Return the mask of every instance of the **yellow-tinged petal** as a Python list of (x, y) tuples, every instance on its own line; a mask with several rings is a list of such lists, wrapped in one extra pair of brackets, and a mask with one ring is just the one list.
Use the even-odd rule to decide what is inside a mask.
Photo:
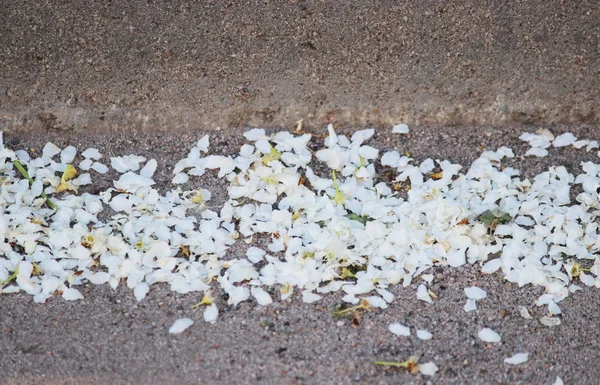
[(205, 305), (209, 306), (213, 304), (213, 301), (211, 297), (207, 294), (205, 294), (200, 302), (190, 307), (193, 309), (194, 309), (203, 305)]
[(68, 164), (61, 178), (62, 181), (68, 181), (72, 179), (77, 175), (77, 171), (75, 167), (73, 165), (69, 164)]
[(271, 151), (270, 153), (263, 156), (262, 159), (263, 164), (266, 165), (270, 162), (275, 160), (279, 160), (281, 156), (281, 153), (278, 151), (272, 146), (271, 147)]
[(339, 204), (344, 204), (345, 202), (345, 198), (343, 194), (339, 189), (337, 183), (336, 171), (334, 170), (332, 171), (333, 181), (334, 186), (336, 193), (335, 191), (334, 203)]
[(67, 182), (74, 178), (77, 174), (77, 170), (73, 165), (69, 164), (66, 168), (62, 175), (60, 184), (54, 189), (58, 192), (67, 191), (72, 191), (77, 193), (77, 188), (69, 183)]

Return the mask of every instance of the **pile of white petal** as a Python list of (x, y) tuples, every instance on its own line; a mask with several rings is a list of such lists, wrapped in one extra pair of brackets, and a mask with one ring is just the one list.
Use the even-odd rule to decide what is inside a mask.
[[(121, 174), (112, 187), (97, 195), (77, 194), (78, 187), (92, 183), (92, 175), (109, 171), (97, 149), (84, 150), (81, 163), (73, 164), (77, 150), (71, 146), (61, 149), (49, 142), (40, 157), (33, 158), (26, 152), (5, 148), (0, 137), (0, 209), (0, 293), (26, 292), (40, 303), (57, 294), (70, 301), (84, 298), (78, 288), (88, 282), (94, 284), (127, 285), (140, 302), (156, 283), (167, 283), (174, 292), (203, 292), (206, 322), (215, 322), (219, 311), (211, 298), (226, 292), (228, 306), (252, 299), (262, 306), (288, 298), (296, 291), (306, 303), (319, 300), (324, 293), (343, 291), (343, 300), (354, 305), (364, 298), (373, 307), (385, 308), (395, 298), (388, 289), (397, 283), (406, 286), (421, 275), (418, 297), (431, 303), (428, 286), (434, 276), (425, 273), (434, 266), (478, 265), (485, 274), (497, 273), (520, 286), (531, 284), (546, 288), (536, 305), (547, 306), (550, 316), (560, 314), (559, 302), (583, 285), (600, 287), (600, 239), (598, 232), (600, 165), (589, 162), (582, 164), (583, 173), (575, 177), (563, 166), (551, 167), (531, 180), (519, 178), (519, 171), (502, 164), (503, 159), (515, 157), (510, 147), (484, 152), (467, 170), (446, 160), (427, 159), (419, 164), (394, 150), (381, 156), (377, 149), (365, 144), (374, 133), (373, 129), (358, 131), (350, 138), (336, 134), (330, 125), (324, 148), (314, 154), (307, 147), (312, 135), (281, 132), (271, 135), (255, 128), (244, 134), (249, 143), (242, 146), (237, 156), (209, 155), (209, 136), (204, 136), (174, 168), (173, 184), (202, 184), (202, 175), (211, 170), (228, 181), (228, 199), (218, 210), (207, 204), (212, 194), (206, 190), (183, 191), (178, 187), (161, 194), (153, 186), (157, 161), (134, 155), (110, 158), (110, 167)], [(378, 180), (375, 160), (397, 172), (392, 186)], [(479, 219), (486, 212), (507, 214), (511, 220), (490, 224)], [(544, 151), (551, 141), (545, 135), (524, 137)], [(246, 255), (227, 255), (236, 241), (249, 245)], [(329, 168), (326, 174), (315, 172), (309, 165), (321, 161)], [(471, 289), (469, 308), (486, 295)], [(569, 195), (574, 184), (581, 184), (582, 191), (572, 203)], [(98, 214), (109, 207), (112, 211), (109, 220), (99, 221)], [(263, 248), (253, 242), (259, 237), (270, 239)], [(31, 179), (26, 179), (15, 164), (23, 165)], [(565, 144), (578, 143), (570, 136)], [(593, 148), (598, 143), (583, 143)], [(404, 189), (403, 199), (397, 190)]]

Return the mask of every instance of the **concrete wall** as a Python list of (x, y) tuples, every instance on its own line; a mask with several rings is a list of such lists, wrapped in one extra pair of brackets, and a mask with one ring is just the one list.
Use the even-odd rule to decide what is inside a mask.
[(90, 130), (211, 128), (249, 125), (291, 127), (302, 117), (308, 126), (320, 126), (327, 122), (360, 125), (387, 125), (402, 121), (418, 125), (441, 124), (494, 125), (511, 124), (600, 123), (600, 10), (599, 1), (434, 1), (310, 0), (252, 1), (190, 0), (66, 1), (5, 0), (0, 7), (0, 130), (33, 129), (83, 129)]

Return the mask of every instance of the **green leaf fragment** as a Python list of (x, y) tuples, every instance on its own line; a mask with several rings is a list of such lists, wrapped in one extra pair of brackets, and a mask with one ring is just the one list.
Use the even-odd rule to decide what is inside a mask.
[(366, 223), (372, 221), (373, 219), (367, 216), (363, 216), (353, 213), (349, 213), (351, 214), (346, 215), (346, 217), (352, 220), (358, 221), (364, 225), (366, 225)]
[(479, 214), (478, 220), (489, 226), (500, 224), (505, 224), (511, 222), (513, 218), (507, 213), (501, 210), (497, 209), (489, 210), (484, 211), (480, 216)]
[(9, 283), (17, 278), (18, 274), (18, 267), (13, 273), (13, 274), (6, 279), (0, 282), (0, 287), (1, 287)]
[(345, 198), (343, 194), (339, 189), (338, 187), (336, 175), (336, 171), (334, 169), (332, 172), (333, 179), (333, 183), (335, 190), (335, 192), (334, 203), (343, 205), (345, 202)]
[(345, 267), (344, 267), (341, 272), (341, 277), (342, 279), (351, 278), (355, 278), (356, 276), (349, 268)]
[[(22, 176), (26, 179), (33, 185), (34, 181), (29, 175), (27, 171), (24, 167), (18, 160), (14, 160), (13, 163)], [(44, 191), (42, 191), (41, 195), (45, 200), (46, 202), (52, 209), (57, 210), (57, 206), (52, 202)]]

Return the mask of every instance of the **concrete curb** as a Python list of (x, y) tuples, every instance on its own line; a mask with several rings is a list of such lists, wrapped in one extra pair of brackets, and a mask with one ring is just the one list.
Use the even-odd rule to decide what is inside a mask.
[(235, 1), (132, 1), (124, 3), (89, 2), (81, 0), (43, 4), (30, 0), (16, 0), (0, 8), (0, 130), (43, 130), (47, 129), (106, 131), (129, 129), (160, 130), (252, 126), (293, 126), (301, 117), (307, 126), (321, 126), (328, 122), (365, 126), (389, 125), (402, 121), (416, 125), (444, 125), (571, 124), (600, 123), (600, 7), (595, 2), (515, 2), (471, 1), (451, 3), (446, 1), (408, 2), (353, 0), (341, 3), (314, 0), (277, 2)]

